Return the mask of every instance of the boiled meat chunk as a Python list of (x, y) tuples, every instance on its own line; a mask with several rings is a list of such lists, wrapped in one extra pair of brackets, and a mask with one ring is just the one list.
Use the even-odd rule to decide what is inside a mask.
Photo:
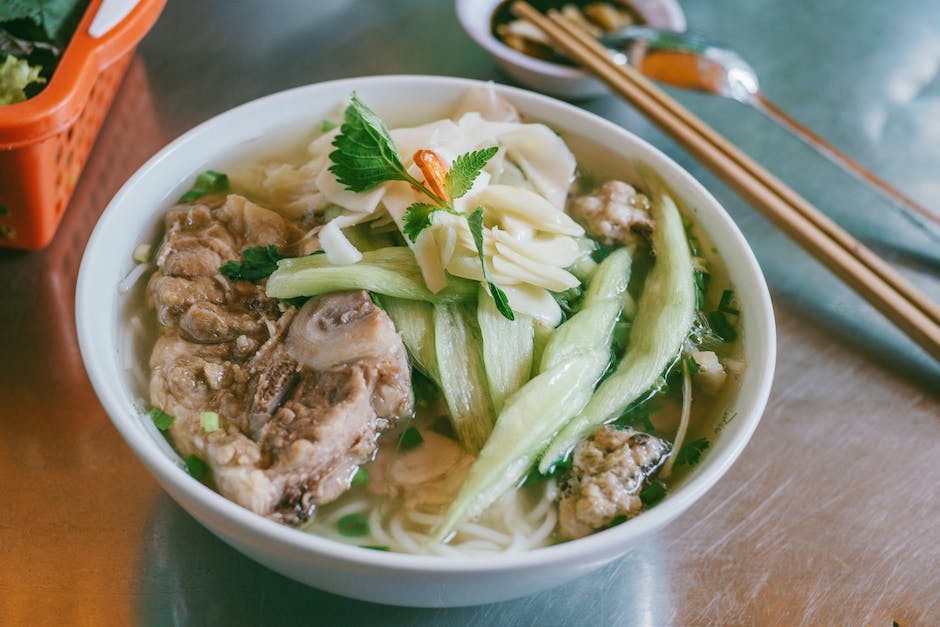
[(668, 443), (649, 434), (628, 429), (621, 430), (611, 426), (602, 426), (589, 438), (578, 444), (573, 453), (572, 466), (562, 483), (562, 496), (559, 506), (559, 530), (565, 538), (573, 539), (585, 536), (611, 525), (620, 517), (631, 518), (643, 508), (640, 493), (648, 480), (660, 467), (669, 451)]
[(630, 244), (638, 240), (641, 235), (648, 235), (655, 226), (649, 212), (650, 208), (649, 199), (627, 183), (617, 180), (610, 180), (589, 194), (573, 198), (570, 202), (568, 210), (571, 216), (584, 227), (589, 234), (604, 245)]
[[(235, 195), (177, 207), (166, 216), (166, 235), (155, 257), (158, 268), (147, 286), (162, 331), (151, 355), (151, 403), (175, 417), (169, 431), (181, 456), (196, 455), (208, 463), (220, 493), (259, 514), (290, 524), (307, 519), (315, 506), (331, 501), (346, 490), (358, 467), (374, 457), (378, 435), (393, 421), (412, 412), (413, 401), (409, 369), (404, 346), (389, 317), (362, 291), (331, 294), (309, 300), (300, 310), (266, 298), (263, 285), (229, 280), (219, 273), (219, 265), (238, 259), (245, 247), (273, 245), (288, 251), (303, 234), (280, 216)], [(218, 412), (220, 429), (206, 433), (199, 418), (206, 411)]]

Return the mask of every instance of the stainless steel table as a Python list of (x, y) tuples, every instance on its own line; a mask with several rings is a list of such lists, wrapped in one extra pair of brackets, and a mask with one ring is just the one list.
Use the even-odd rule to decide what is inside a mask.
[[(0, 252), (0, 625), (202, 625), (283, 624), (600, 625), (781, 624), (940, 625), (940, 367), (622, 102), (609, 97), (579, 103), (643, 136), (692, 171), (725, 204), (754, 248), (772, 288), (779, 333), (778, 373), (768, 410), (749, 447), (722, 482), (666, 531), (610, 567), (570, 585), (520, 600), (475, 608), (424, 610), (369, 605), (309, 589), (258, 566), (215, 539), (163, 494), (112, 428), (88, 384), (77, 351), (73, 327), (73, 291), (80, 254), (96, 218), (117, 188), (143, 161), (180, 132), (234, 105), (284, 88), (339, 77), (388, 73), (431, 73), (506, 80), (457, 26), (451, 2), (407, 0), (222, 2), (172, 2), (143, 43), (85, 170), (56, 241), (41, 253)], [(686, 3), (690, 26), (737, 45), (760, 71), (767, 93), (795, 116), (928, 205), (940, 209), (940, 2), (811, 2), (730, 0)], [(683, 102), (892, 261), (935, 299), (940, 299), (940, 249), (889, 212), (878, 199), (755, 113), (733, 103), (679, 94)]]

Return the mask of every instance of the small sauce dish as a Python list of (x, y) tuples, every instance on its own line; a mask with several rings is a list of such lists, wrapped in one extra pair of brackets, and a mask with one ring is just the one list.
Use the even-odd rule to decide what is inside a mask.
[[(503, 43), (493, 32), (493, 15), (504, 0), (456, 0), (456, 13), (463, 28), (476, 43), (489, 52), (500, 66), (512, 79), (525, 86), (538, 91), (566, 99), (579, 99), (599, 96), (607, 93), (607, 87), (579, 68), (552, 62), (530, 56)], [(607, 0), (612, 4), (622, 4), (648, 26), (667, 30), (682, 31), (686, 29), (685, 15), (676, 0)]]

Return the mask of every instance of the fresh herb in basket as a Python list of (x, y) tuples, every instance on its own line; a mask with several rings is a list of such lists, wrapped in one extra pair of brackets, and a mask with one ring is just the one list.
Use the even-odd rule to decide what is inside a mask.
[(90, 0), (2, 0), (0, 4), (0, 105), (11, 104), (23, 101), (38, 94), (49, 81), (87, 5)]

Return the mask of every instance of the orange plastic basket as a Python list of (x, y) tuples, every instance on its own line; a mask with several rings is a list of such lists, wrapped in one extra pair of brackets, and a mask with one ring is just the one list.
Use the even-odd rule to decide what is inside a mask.
[(88, 33), (103, 0), (92, 0), (47, 87), (34, 98), (17, 104), (0, 106), (0, 247), (36, 249), (47, 245), (54, 235), (99, 130), (138, 43), (153, 25), (163, 8), (166, 0), (140, 0), (136, 7), (115, 26), (97, 39)]

